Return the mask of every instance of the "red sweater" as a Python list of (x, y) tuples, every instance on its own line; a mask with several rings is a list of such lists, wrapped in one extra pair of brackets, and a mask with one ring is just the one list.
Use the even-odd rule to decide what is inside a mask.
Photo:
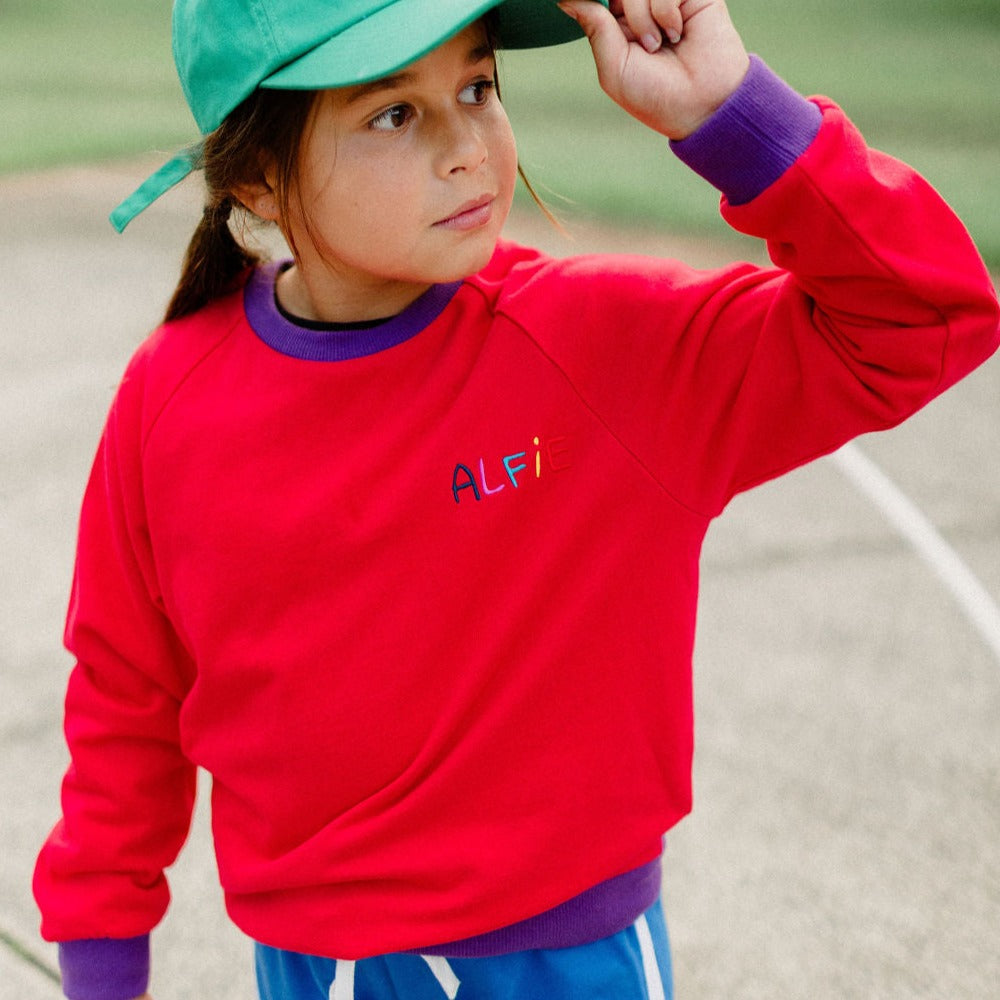
[(157, 331), (136, 354), (114, 401), (84, 503), (67, 642), (76, 658), (66, 709), (73, 763), (64, 784), (64, 816), (42, 852), (35, 880), (47, 938), (59, 940), (144, 935), (162, 916), (169, 896), (163, 875), (188, 830), (196, 765), (212, 773), (214, 828), (222, 883), (234, 922), (261, 942), (347, 959), (465, 938), (526, 918), (658, 856), (662, 834), (690, 809), (691, 671), (700, 548), (708, 525), (734, 494), (839, 447), (857, 434), (894, 425), (984, 360), (997, 346), (997, 303), (990, 281), (963, 227), (929, 187), (902, 164), (869, 150), (835, 106), (821, 101), (825, 121), (806, 153), (759, 197), (722, 211), (736, 229), (768, 239), (775, 269), (739, 265), (704, 274), (670, 261), (603, 257), (557, 260), (505, 243), (483, 272), (418, 304), (417, 332), (333, 362), (291, 357), (250, 325), (242, 292)]

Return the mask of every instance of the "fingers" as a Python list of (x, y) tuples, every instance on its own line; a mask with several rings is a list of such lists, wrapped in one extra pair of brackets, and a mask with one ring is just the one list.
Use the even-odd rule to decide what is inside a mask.
[(586, 35), (593, 51), (599, 80), (603, 88), (614, 97), (616, 90), (615, 81), (627, 59), (629, 40), (619, 21), (602, 4), (587, 0), (559, 0), (559, 6), (566, 14), (576, 20)]
[(624, 29), (649, 52), (657, 52), (662, 46), (665, 39), (673, 45), (680, 41), (683, 27), (683, 19), (680, 9), (682, 0), (612, 0), (610, 7)]
[(579, 23), (588, 38), (594, 54), (599, 81), (604, 90), (615, 100), (619, 99), (622, 74), (629, 59), (628, 51), (633, 43), (638, 42), (652, 54), (662, 49), (664, 33), (669, 38), (681, 36), (670, 22), (668, 15), (680, 20), (680, 4), (685, 0), (611, 0), (607, 7), (593, 0), (558, 0), (560, 8)]
[[(744, 46), (731, 21), (724, 0), (612, 0), (608, 6), (594, 0), (558, 0), (560, 8), (580, 24), (591, 45), (600, 86), (611, 98), (635, 118), (669, 138), (685, 138), (714, 112), (743, 79), (750, 63)], [(678, 45), (671, 41), (681, 29), (684, 38)], [(682, 20), (680, 29), (674, 26), (676, 17)]]

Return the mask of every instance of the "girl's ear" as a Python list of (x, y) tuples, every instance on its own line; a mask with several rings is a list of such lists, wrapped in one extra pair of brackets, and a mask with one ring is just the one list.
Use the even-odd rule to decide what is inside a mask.
[(262, 177), (260, 181), (237, 185), (233, 191), (234, 197), (248, 210), (262, 220), (277, 222), (279, 218), (278, 202), (273, 187)]
[(258, 179), (254, 181), (238, 184), (233, 189), (233, 195), (245, 208), (262, 220), (275, 222), (279, 221), (280, 215), (279, 205), (275, 187), (276, 173), (273, 169), (264, 168), (261, 172)]

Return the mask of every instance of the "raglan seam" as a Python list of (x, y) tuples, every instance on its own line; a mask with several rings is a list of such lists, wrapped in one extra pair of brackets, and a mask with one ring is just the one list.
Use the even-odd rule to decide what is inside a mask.
[[(693, 516), (703, 520), (711, 520), (714, 515), (703, 512), (682, 500), (667, 486), (635, 449), (626, 443), (601, 412), (589, 401), (575, 381), (560, 362), (547, 350), (524, 324), (514, 317), (501, 306), (490, 309), (495, 317), (501, 316), (514, 326), (527, 338), (534, 348), (560, 375), (589, 413), (594, 417), (617, 444), (630, 458), (674, 504)], [(481, 295), (485, 296), (482, 290), (473, 285)]]
[(158, 424), (173, 401), (188, 381), (200, 367), (210, 359), (212, 355), (226, 343), (240, 325), (242, 313), (233, 318), (227, 330), (198, 357), (189, 364), (184, 371), (176, 380), (164, 398), (145, 430), (140, 446), (140, 462), (144, 459), (146, 449)]

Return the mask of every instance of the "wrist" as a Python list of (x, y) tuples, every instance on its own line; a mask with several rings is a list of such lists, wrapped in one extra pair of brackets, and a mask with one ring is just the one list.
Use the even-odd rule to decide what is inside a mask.
[(671, 149), (689, 167), (722, 192), (731, 204), (741, 204), (751, 200), (777, 180), (810, 145), (819, 128), (822, 116), (819, 108), (797, 93), (757, 57), (750, 57), (750, 68), (737, 88), (716, 110), (685, 138), (671, 140)]
[(751, 66), (750, 57), (744, 52), (743, 58), (717, 70), (710, 86), (704, 88), (712, 95), (700, 106), (693, 109), (688, 119), (675, 122), (667, 137), (676, 142), (682, 141), (697, 131), (705, 124), (740, 90), (749, 73)]

